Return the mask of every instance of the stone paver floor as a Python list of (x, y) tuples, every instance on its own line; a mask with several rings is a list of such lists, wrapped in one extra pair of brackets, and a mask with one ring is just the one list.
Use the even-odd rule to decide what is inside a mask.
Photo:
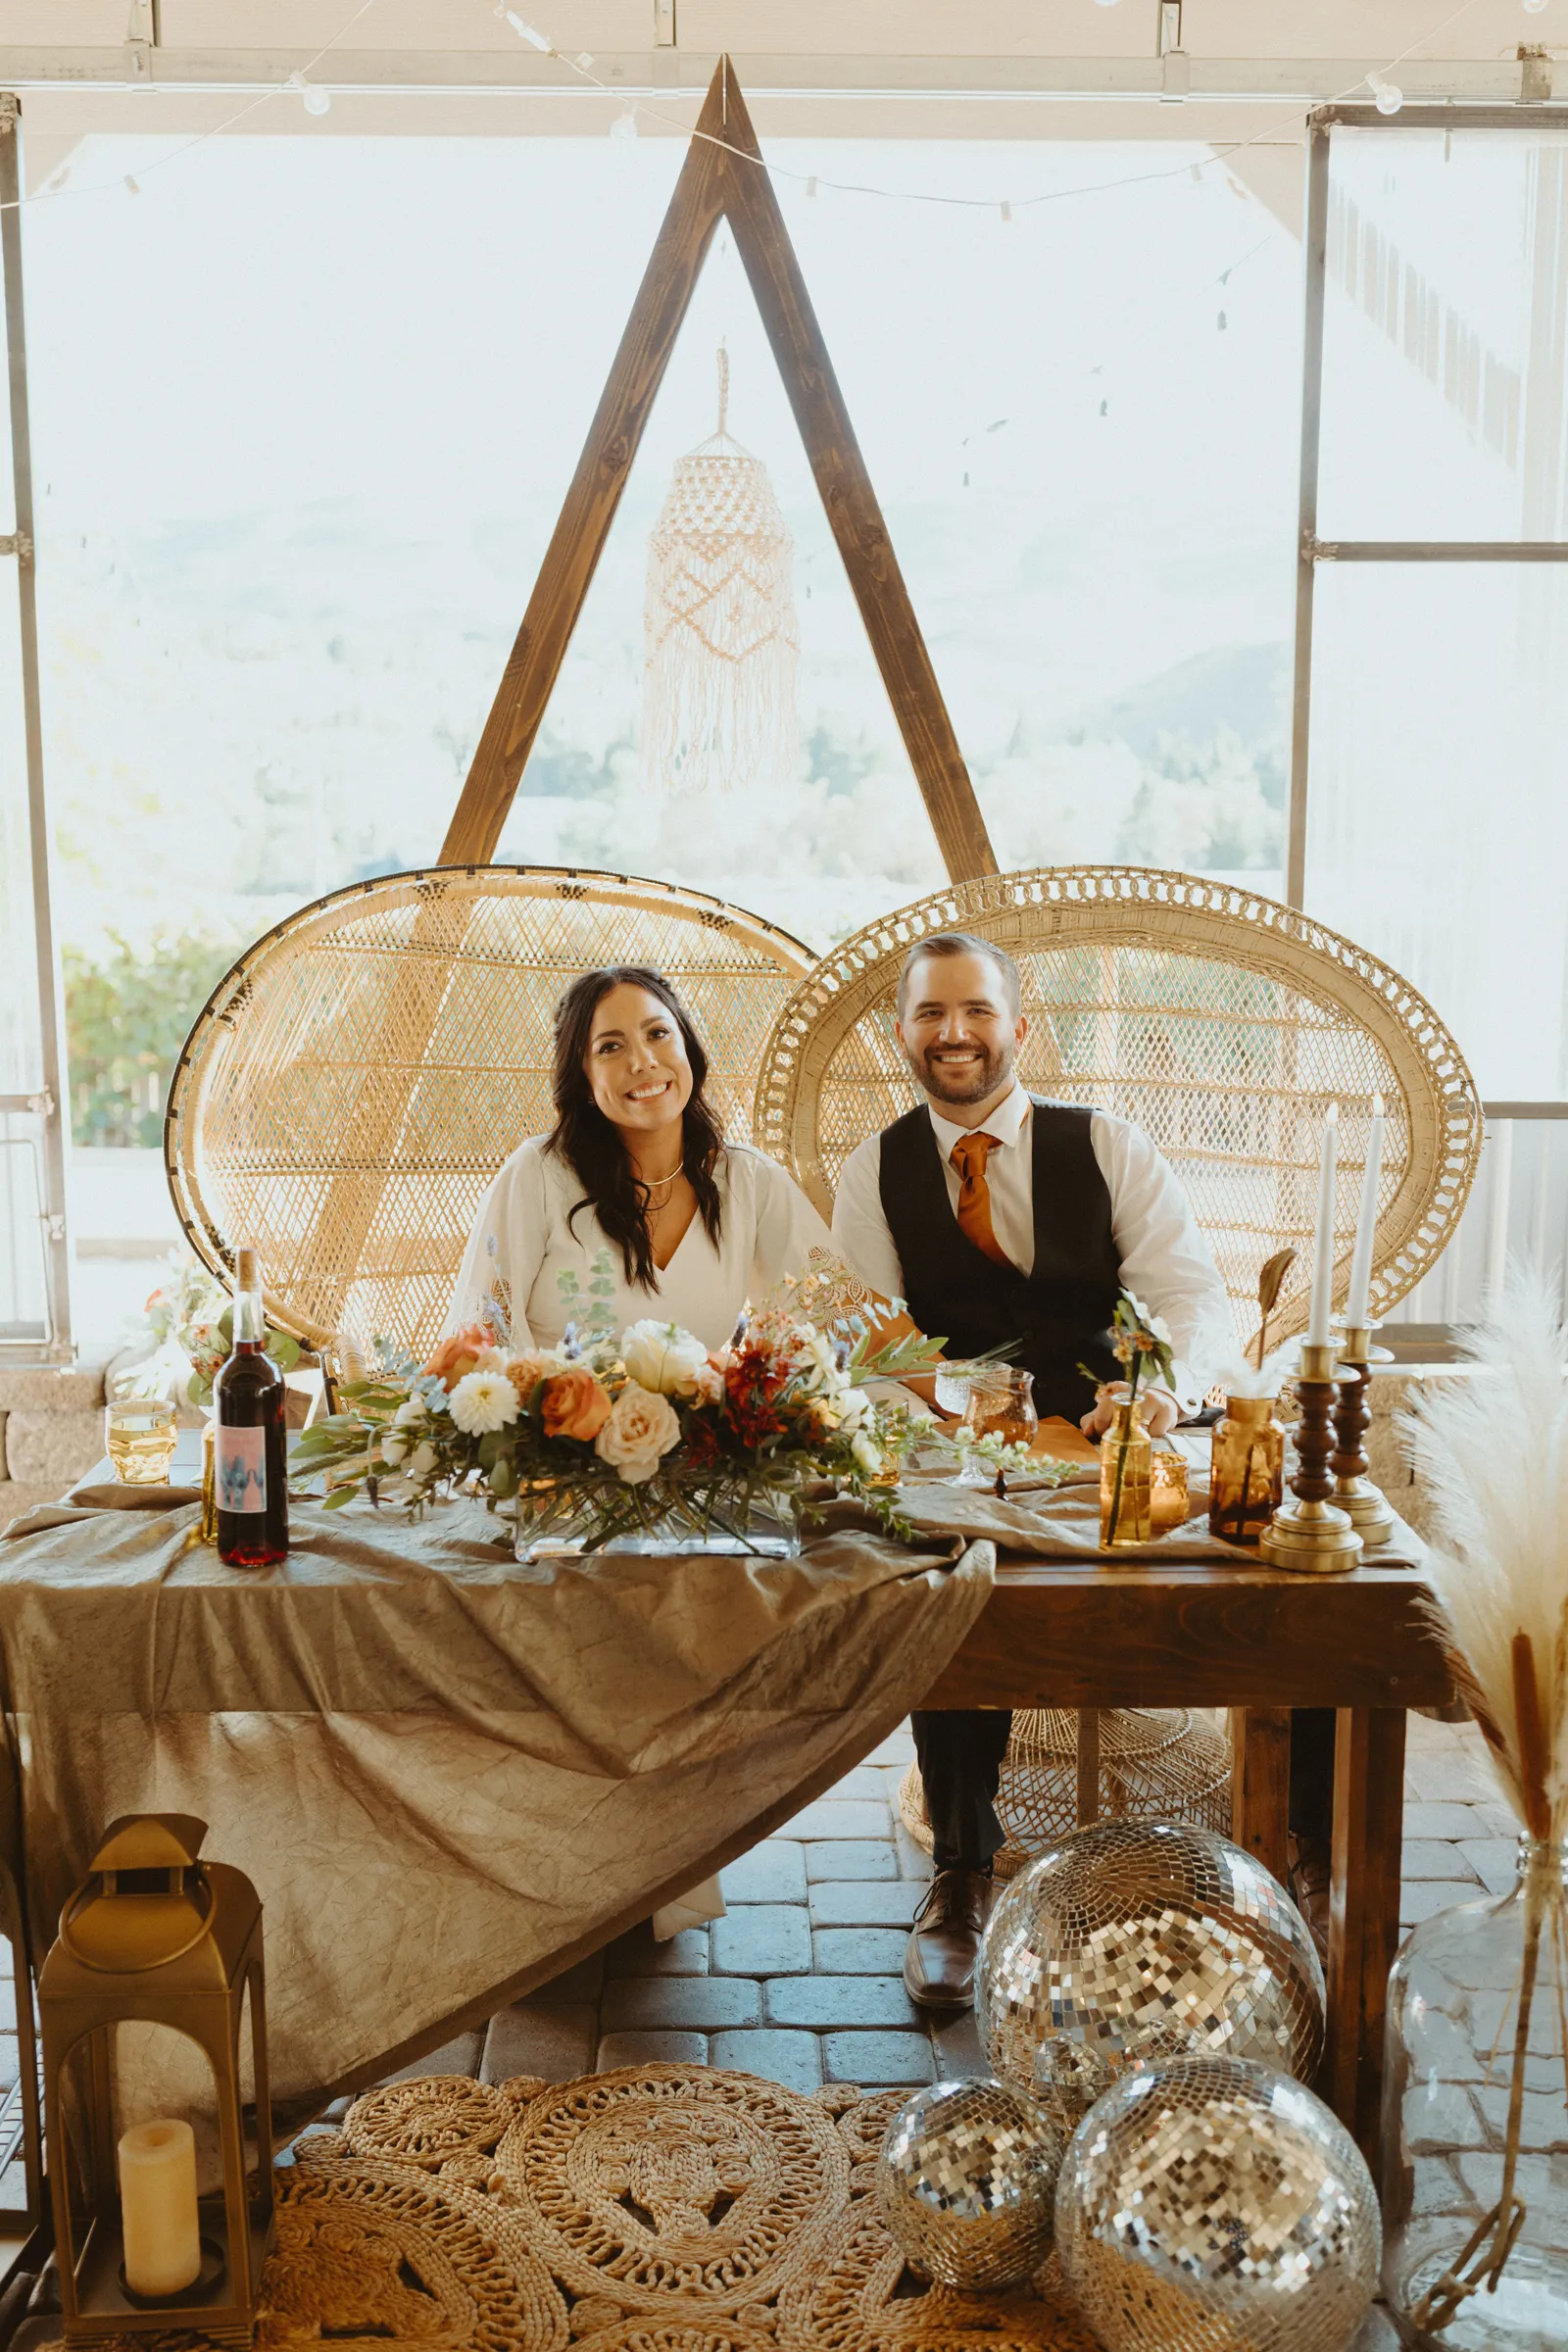
[[(495, 2082), (527, 2072), (553, 2081), (654, 2059), (696, 2061), (752, 2071), (804, 2090), (841, 2081), (872, 2087), (915, 2084), (984, 2071), (972, 2016), (941, 2024), (922, 2016), (906, 1999), (901, 1976), (905, 1934), (931, 1865), (897, 1818), (897, 1787), (914, 1751), (906, 1726), (832, 1789), (722, 1874), (728, 1917), (658, 1946), (645, 1925), (407, 2072), (466, 2072)], [(1452, 1902), (1513, 1884), (1514, 1833), (1473, 1726), (1445, 1726), (1414, 1715), (1409, 1719), (1402, 1922), (1405, 1929)]]

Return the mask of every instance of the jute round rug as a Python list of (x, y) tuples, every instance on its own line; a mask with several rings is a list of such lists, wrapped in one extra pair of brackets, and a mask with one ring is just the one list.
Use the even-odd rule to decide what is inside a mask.
[(870, 2191), (880, 2138), (905, 2094), (835, 2088), (807, 2097), (751, 2075), (697, 2066), (653, 2065), (550, 2085), (522, 2077), (494, 2089), (464, 2078), (427, 2077), (366, 2094), (337, 2131), (309, 2132), (279, 2176), (281, 2205), (257, 2339), (266, 2352), (289, 2352), (329, 2338), (346, 2352), (1095, 2352), (1049, 2266), (1030, 2286), (1000, 2297), (963, 2297), (909, 2274), (878, 2220)]

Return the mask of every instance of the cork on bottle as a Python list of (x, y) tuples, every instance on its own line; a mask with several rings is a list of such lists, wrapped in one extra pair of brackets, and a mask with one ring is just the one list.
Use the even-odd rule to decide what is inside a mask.
[(257, 1251), (252, 1248), (241, 1247), (235, 1251), (236, 1288), (243, 1293), (260, 1289), (260, 1277)]

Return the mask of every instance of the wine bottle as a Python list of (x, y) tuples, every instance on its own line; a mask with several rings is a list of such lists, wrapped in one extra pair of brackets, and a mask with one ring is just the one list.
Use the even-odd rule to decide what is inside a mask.
[(284, 1382), (281, 1372), (265, 1351), (265, 1320), (257, 1252), (252, 1249), (237, 1250), (231, 1350), (215, 1381), (215, 1462), (218, 1551), (223, 1563), (241, 1567), (269, 1566), (284, 1560), (288, 1551)]

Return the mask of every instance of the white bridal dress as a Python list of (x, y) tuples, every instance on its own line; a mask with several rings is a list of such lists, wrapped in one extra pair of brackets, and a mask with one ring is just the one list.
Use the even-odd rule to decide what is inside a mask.
[[(716, 1350), (729, 1338), (745, 1303), (762, 1300), (784, 1277), (804, 1273), (810, 1252), (831, 1256), (831, 1237), (821, 1217), (785, 1170), (748, 1146), (728, 1146), (713, 1172), (723, 1207), (717, 1246), (695, 1217), (653, 1292), (628, 1284), (619, 1251), (611, 1245), (590, 1208), (567, 1220), (583, 1190), (571, 1170), (536, 1138), (524, 1143), (505, 1163), (484, 1198), (466, 1253), (447, 1329), (486, 1319), (486, 1307), (497, 1309), (514, 1349), (559, 1343), (573, 1312), (560, 1295), (560, 1276), (568, 1272), (585, 1293), (598, 1254), (607, 1253), (616, 1287), (612, 1312), (617, 1330), (646, 1317), (676, 1322)], [(652, 1930), (659, 1940), (725, 1914), (716, 1877), (706, 1880), (655, 1913)]]

